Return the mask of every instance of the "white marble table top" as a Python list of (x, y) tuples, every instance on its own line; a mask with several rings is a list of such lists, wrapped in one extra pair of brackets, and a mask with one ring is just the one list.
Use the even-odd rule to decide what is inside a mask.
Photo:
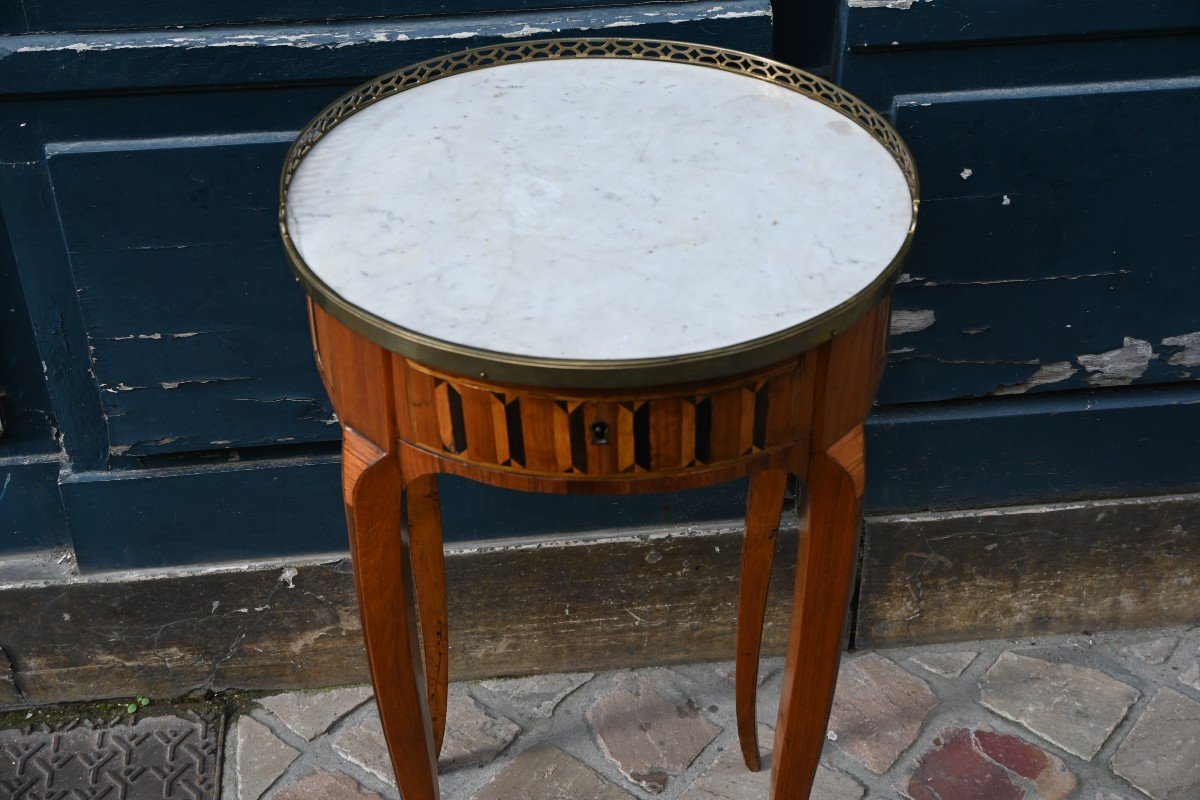
[(791, 328), (849, 300), (881, 275), (902, 247), (912, 220), (912, 198), (903, 173), (888, 151), (863, 129), (818, 101), (761, 80), (693, 65), (636, 60), (580, 59), (515, 64), (454, 75), (394, 95), (344, 120), (309, 152), (293, 177), (286, 199), (288, 233), (310, 269), (344, 300), (401, 327), (440, 340), (490, 351), (553, 359), (607, 360), (670, 357), (736, 345)]

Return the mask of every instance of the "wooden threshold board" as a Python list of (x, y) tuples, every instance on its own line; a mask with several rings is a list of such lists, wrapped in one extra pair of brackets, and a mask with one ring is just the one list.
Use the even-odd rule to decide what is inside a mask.
[[(145, 695), (167, 698), (209, 688), (281, 689), (365, 682), (367, 678), (348, 559), (337, 553), (323, 559), (236, 564), (0, 583), (0, 707)], [(1195, 494), (867, 518), (853, 625), (855, 647), (874, 647), (1191, 623), (1200, 604), (1200, 495)], [(734, 526), (677, 530), (627, 531), (568, 538), (451, 546), (447, 551), (452, 679), (732, 659), (740, 530)], [(787, 514), (773, 580), (764, 639), (766, 653), (782, 653), (789, 611), (795, 549), (795, 516)]]

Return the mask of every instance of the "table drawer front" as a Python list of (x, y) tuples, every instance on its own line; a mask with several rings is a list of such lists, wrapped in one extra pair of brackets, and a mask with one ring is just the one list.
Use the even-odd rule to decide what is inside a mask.
[(539, 474), (628, 475), (667, 472), (732, 463), (790, 445), (807, 434), (811, 389), (802, 392), (802, 361), (795, 360), (745, 376), (671, 390), (634, 393), (584, 392), (553, 394), (478, 382), (438, 372), (397, 356), (397, 414), (400, 437), (422, 448), (477, 464)]

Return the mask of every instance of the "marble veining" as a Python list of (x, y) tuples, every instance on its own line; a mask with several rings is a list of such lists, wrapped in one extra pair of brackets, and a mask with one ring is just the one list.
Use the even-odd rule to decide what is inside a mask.
[(294, 176), (287, 195), (287, 225), (296, 247), (314, 273), (345, 300), (402, 327), (445, 341), (493, 351), (535, 357), (593, 360), (665, 357), (705, 351), (745, 342), (795, 326), (848, 300), (881, 274), (901, 247), (911, 222), (912, 200), (902, 172), (885, 148), (858, 126), (817, 101), (765, 81), (697, 66), (647, 61), (586, 59), (513, 64), (448, 77), (395, 95), (346, 119), (309, 152)]

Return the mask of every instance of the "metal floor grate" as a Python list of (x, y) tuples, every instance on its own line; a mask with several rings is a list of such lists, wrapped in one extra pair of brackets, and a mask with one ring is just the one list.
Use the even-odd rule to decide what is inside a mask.
[(219, 756), (224, 725), (220, 715), (187, 711), (164, 716), (145, 717), (130, 725), (127, 717), (109, 721), (76, 719), (52, 728), (39, 726), (24, 730), (0, 730), (0, 796), (8, 800), (142, 800), (174, 798), (193, 800), (216, 800), (219, 793)]

